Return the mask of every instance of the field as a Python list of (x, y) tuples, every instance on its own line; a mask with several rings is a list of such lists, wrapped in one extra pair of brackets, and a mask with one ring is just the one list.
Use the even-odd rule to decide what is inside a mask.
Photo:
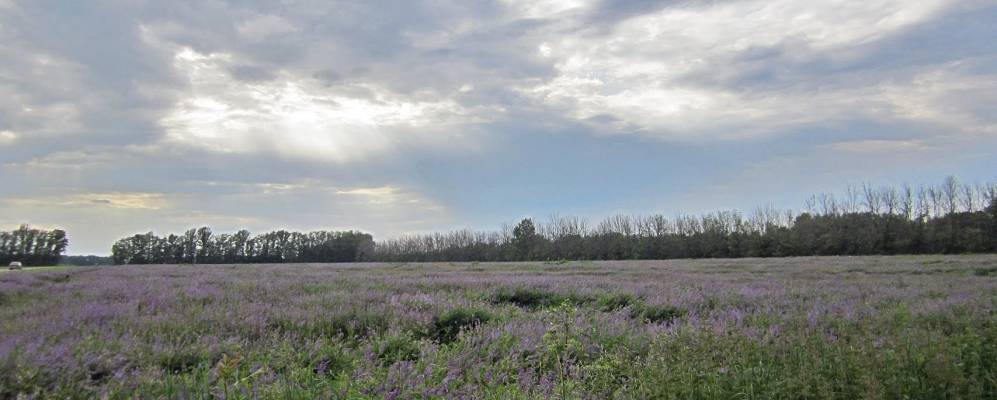
[(505, 398), (848, 399), (997, 399), (997, 255), (976, 256), (852, 257), (625, 262), (163, 266), (79, 268), (50, 271), (17, 271), (0, 273), (0, 398), (27, 396), (43, 398)]

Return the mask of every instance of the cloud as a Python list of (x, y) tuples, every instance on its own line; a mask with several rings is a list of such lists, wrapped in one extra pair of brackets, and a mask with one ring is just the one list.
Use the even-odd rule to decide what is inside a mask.
[(398, 189), (388, 186), (383, 187), (361, 188), (338, 190), (335, 192), (339, 194), (355, 195), (373, 197), (389, 197), (394, 195), (397, 193)]
[[(805, 71), (822, 65), (849, 64), (875, 55), (875, 44), (937, 17), (956, 3), (936, 0), (839, 4), (835, 2), (757, 1), (689, 3), (623, 19), (607, 31), (601, 29), (551, 37), (537, 47), (537, 53), (554, 64), (558, 75), (537, 84), (520, 86), (521, 92), (552, 110), (594, 125), (601, 131), (612, 133), (638, 133), (667, 140), (694, 141), (744, 139), (783, 133), (802, 126), (852, 118), (880, 118), (869, 110), (891, 108), (889, 118), (907, 119), (919, 117), (896, 112), (901, 106), (932, 101), (928, 98), (967, 80), (961, 76), (937, 72), (947, 66), (931, 65), (900, 70), (900, 82), (891, 82), (896, 71), (842, 71), (823, 76)], [(934, 93), (923, 92), (925, 74), (937, 77)], [(779, 76), (799, 77), (788, 81)], [(914, 74), (912, 81), (902, 82)]]
[(281, 3), (212, 1), (124, 2), (0, 1), (0, 217), (0, 224), (31, 223), (71, 228), (74, 252), (105, 251), (116, 237), (149, 230), (174, 231), (205, 223), (224, 230), (359, 228), (383, 236), (455, 227), (487, 228), (518, 217), (552, 212), (602, 215), (621, 210), (669, 212), (785, 200), (793, 207), (808, 192), (869, 179), (920, 180), (952, 173), (969, 180), (986, 179), (997, 159), (997, 47), (997, 6), (982, 0), (889, 0), (870, 2), (763, 0), (720, 1), (563, 0), (472, 2), (335, 2), (308, 0)]
[(884, 153), (917, 152), (927, 150), (928, 148), (923, 140), (884, 140), (870, 139), (868, 140), (857, 140), (834, 143), (828, 146), (832, 150), (844, 152), (869, 154)]
[(553, 18), (571, 12), (578, 12), (591, 5), (592, 1), (578, 0), (502, 0), (507, 6), (513, 9), (519, 18)]
[[(366, 199), (367, 204), (378, 205), (420, 205), (425, 204), (426, 200), (412, 194), (403, 191), (396, 187), (388, 186), (380, 187), (366, 187), (346, 189), (340, 189), (336, 191), (337, 194), (354, 196)], [(427, 210), (443, 210), (441, 206), (430, 204), (425, 206)]]
[(244, 21), (238, 25), (237, 30), (240, 35), (245, 38), (254, 41), (259, 41), (267, 38), (271, 36), (293, 32), (297, 30), (293, 24), (287, 20), (278, 16), (270, 15), (263, 15)]
[(979, 69), (982, 60), (969, 59), (950, 62), (916, 74), (906, 84), (896, 85), (884, 85), (879, 95), (883, 102), (889, 104), (891, 116), (897, 119), (940, 124), (950, 129), (955, 129), (972, 134), (997, 134), (997, 112), (982, 105), (997, 102), (997, 76), (991, 73), (981, 74), (972, 70)]
[(7, 145), (12, 144), (18, 139), (18, 135), (12, 131), (6, 130), (2, 130), (0, 133), (0, 145)]
[(113, 208), (128, 209), (158, 210), (172, 206), (166, 195), (159, 193), (79, 193), (79, 194), (44, 196), (36, 196), (28, 198), (13, 197), (0, 200), (9, 205), (17, 207), (36, 208), (56, 207), (69, 208), (104, 206)]
[[(175, 57), (175, 66), (190, 80), (190, 90), (160, 122), (167, 135), (166, 142), (222, 152), (274, 154), (294, 158), (300, 157), (323, 161), (346, 162), (378, 155), (388, 150), (406, 136), (417, 135), (424, 142), (446, 142), (447, 133), (439, 128), (485, 119), (449, 99), (399, 95), (374, 84), (360, 83), (329, 87), (314, 79), (280, 71), (273, 80), (249, 83), (236, 80), (228, 72), (227, 66), (234, 62), (231, 54), (201, 54), (189, 49), (182, 49)], [(432, 131), (433, 137), (419, 135), (414, 129)]]

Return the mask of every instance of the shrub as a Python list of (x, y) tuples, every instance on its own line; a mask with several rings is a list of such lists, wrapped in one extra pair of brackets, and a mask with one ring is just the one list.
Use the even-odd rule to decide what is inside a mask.
[(681, 317), (685, 315), (685, 310), (669, 305), (648, 305), (644, 304), (631, 310), (631, 316), (637, 319), (641, 319), (649, 323), (665, 323)]
[(199, 366), (208, 366), (214, 363), (215, 355), (199, 349), (188, 347), (179, 347), (166, 351), (160, 352), (157, 356), (157, 364), (167, 372), (174, 374), (189, 372)]
[(520, 307), (533, 309), (543, 307), (548, 307), (565, 303), (576, 305), (584, 304), (592, 301), (590, 297), (574, 294), (562, 294), (554, 292), (531, 288), (520, 288), (511, 289), (502, 289), (497, 292), (493, 298), (493, 303), (499, 304), (504, 303), (514, 304)]
[(346, 314), (335, 316), (327, 320), (315, 322), (314, 328), (321, 334), (328, 337), (357, 338), (365, 337), (382, 332), (387, 329), (389, 322), (387, 317), (381, 314), (377, 314), (372, 312), (358, 312), (354, 311)]
[(313, 370), (317, 375), (336, 376), (341, 372), (351, 369), (352, 360), (347, 351), (337, 344), (330, 344), (321, 347), (320, 351), (313, 356)]
[(597, 297), (596, 303), (599, 310), (607, 312), (614, 311), (630, 306), (636, 303), (636, 298), (632, 295), (625, 293), (607, 293)]
[(433, 339), (439, 343), (449, 343), (454, 341), (462, 330), (469, 327), (473, 327), (489, 321), (493, 318), (491, 314), (483, 310), (475, 309), (458, 308), (447, 312), (437, 317), (433, 322), (432, 335)]
[(408, 335), (390, 335), (375, 343), (374, 351), (383, 366), (387, 366), (400, 361), (414, 361), (418, 359), (420, 354), (420, 347), (417, 341)]

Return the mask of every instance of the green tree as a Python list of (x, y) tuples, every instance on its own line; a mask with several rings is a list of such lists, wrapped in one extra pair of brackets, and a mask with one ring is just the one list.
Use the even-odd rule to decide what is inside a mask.
[(536, 231), (536, 226), (531, 218), (524, 218), (513, 230), (513, 236), (512, 243), (516, 251), (517, 257), (521, 260), (531, 260), (536, 256), (535, 251), (537, 247), (539, 237)]

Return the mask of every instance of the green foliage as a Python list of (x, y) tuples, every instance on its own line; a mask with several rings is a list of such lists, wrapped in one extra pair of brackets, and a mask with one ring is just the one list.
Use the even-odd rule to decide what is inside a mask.
[(615, 311), (638, 303), (636, 297), (628, 293), (607, 293), (597, 296), (596, 303), (598, 309), (605, 312)]
[(513, 228), (513, 236), (511, 244), (515, 251), (515, 259), (522, 260), (533, 260), (537, 258), (541, 250), (540, 247), (543, 238), (537, 234), (535, 225), (532, 219), (525, 218)]
[(400, 361), (412, 361), (417, 360), (420, 354), (420, 344), (409, 335), (399, 334), (401, 335), (389, 335), (375, 342), (374, 347), (374, 351), (378, 360), (385, 366), (393, 364)]
[(513, 304), (517, 306), (532, 309), (557, 305), (564, 303), (579, 305), (591, 302), (592, 298), (571, 293), (565, 294), (533, 288), (523, 287), (518, 287), (513, 289), (505, 288), (501, 289), (494, 294), (493, 299), (493, 303), (506, 303)]
[(310, 354), (310, 359), (308, 363), (316, 374), (332, 377), (336, 377), (341, 373), (346, 372), (352, 369), (353, 358), (350, 354), (351, 349), (336, 341), (321, 346), (314, 354)]
[(347, 262), (366, 261), (372, 258), (374, 243), (371, 235), (355, 231), (320, 231), (304, 233), (279, 230), (255, 236), (244, 230), (231, 234), (215, 235), (209, 227), (187, 230), (183, 235), (171, 234), (161, 238), (150, 232), (121, 239), (113, 244), (111, 260), (116, 264), (179, 264), (274, 263), (330, 262)]
[(69, 243), (66, 232), (58, 229), (48, 231), (31, 228), (27, 225), (21, 225), (17, 230), (0, 232), (0, 268), (5, 268), (12, 262), (20, 262), (25, 266), (35, 266), (54, 265), (58, 264)]
[(685, 311), (676, 307), (665, 305), (650, 305), (642, 304), (631, 309), (631, 316), (634, 318), (640, 319), (650, 323), (665, 323), (670, 322), (685, 315)]
[(197, 367), (213, 364), (217, 355), (203, 349), (193, 346), (179, 346), (171, 349), (162, 351), (155, 355), (156, 364), (166, 371), (174, 374), (188, 372)]
[(485, 310), (477, 309), (458, 308), (453, 310), (448, 311), (434, 319), (431, 335), (433, 339), (439, 343), (445, 344), (453, 342), (461, 331), (465, 329), (474, 327), (492, 320), (493, 316)]

